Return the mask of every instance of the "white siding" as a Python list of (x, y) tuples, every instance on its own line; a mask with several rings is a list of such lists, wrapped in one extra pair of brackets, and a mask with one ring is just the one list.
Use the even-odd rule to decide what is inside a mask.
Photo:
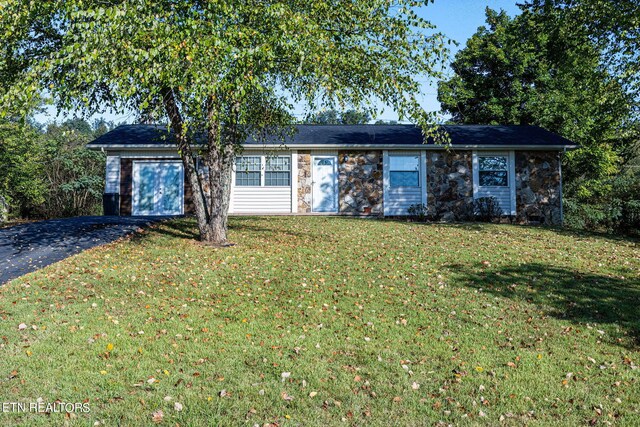
[(292, 209), (291, 191), (291, 187), (241, 187), (233, 186), (232, 189), (230, 213), (291, 213)]
[[(235, 186), (235, 172), (232, 175), (232, 187), (230, 201), (230, 213), (253, 214), (290, 213), (293, 211), (294, 200), (297, 208), (297, 200), (292, 199), (293, 189), (293, 185), (273, 187), (265, 186)], [(242, 155), (247, 156), (291, 156), (291, 151), (279, 151), (261, 152), (245, 150)], [(293, 163), (297, 161), (297, 156), (293, 156), (291, 164), (291, 183), (295, 180)], [(264, 177), (263, 175), (262, 180), (264, 183)], [(262, 173), (264, 175), (264, 169), (263, 168)]]
[(120, 193), (120, 157), (116, 156), (108, 156), (106, 160), (106, 164), (105, 193)]
[[(408, 215), (408, 210), (411, 205), (420, 204), (426, 204), (426, 151), (416, 152), (397, 152), (384, 150), (383, 155), (383, 192), (384, 216), (397, 216)], [(389, 157), (395, 155), (420, 155), (420, 164), (419, 187), (404, 187), (392, 188), (390, 184), (390, 166)]]
[[(486, 197), (494, 197), (498, 202), (505, 215), (515, 215), (515, 165), (514, 152), (498, 152), (494, 151), (490, 152), (478, 151), (473, 151), (473, 189), (474, 199)], [(484, 187), (479, 185), (479, 167), (478, 156), (495, 156), (506, 156), (508, 160), (508, 187)]]

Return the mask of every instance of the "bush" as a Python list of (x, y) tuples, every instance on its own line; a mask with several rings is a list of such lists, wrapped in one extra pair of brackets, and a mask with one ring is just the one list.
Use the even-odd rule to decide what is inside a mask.
[(417, 221), (423, 222), (427, 220), (428, 215), (428, 211), (426, 205), (422, 204), (412, 204), (408, 209), (408, 214), (411, 219)]
[(101, 213), (102, 196), (104, 187), (104, 178), (105, 158), (103, 153), (89, 150), (84, 147), (88, 139), (82, 135), (74, 137), (74, 133), (69, 133), (62, 140), (58, 140), (49, 132), (48, 151), (50, 160), (43, 170), (49, 186), (44, 203), (38, 207), (39, 216), (47, 218), (64, 217), (87, 215), (97, 215)]
[(640, 234), (640, 173), (627, 173), (609, 180), (606, 184), (606, 190), (586, 197), (575, 196), (564, 198), (565, 223), (568, 227), (598, 231), (604, 231), (628, 234)]
[(503, 216), (503, 211), (498, 202), (496, 198), (492, 197), (483, 197), (475, 200), (474, 203), (474, 216), (477, 221), (484, 222), (490, 222), (497, 219), (499, 219)]

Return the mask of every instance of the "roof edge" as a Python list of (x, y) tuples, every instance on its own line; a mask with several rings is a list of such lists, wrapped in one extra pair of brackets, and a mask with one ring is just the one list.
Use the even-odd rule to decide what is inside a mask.
[[(503, 145), (463, 144), (448, 145), (424, 143), (424, 144), (385, 145), (379, 144), (287, 144), (275, 145), (253, 144), (243, 144), (244, 150), (279, 149), (287, 150), (296, 149), (375, 149), (381, 150), (414, 149), (437, 150), (454, 149), (475, 150), (505, 150), (560, 151), (578, 149), (580, 145)], [(155, 150), (160, 151), (177, 149), (176, 145), (172, 144), (108, 144), (110, 145), (102, 144), (99, 145), (90, 143), (85, 146), (91, 150), (110, 150), (119, 149), (136, 151)], [(194, 145), (194, 147), (200, 147), (200, 145)]]

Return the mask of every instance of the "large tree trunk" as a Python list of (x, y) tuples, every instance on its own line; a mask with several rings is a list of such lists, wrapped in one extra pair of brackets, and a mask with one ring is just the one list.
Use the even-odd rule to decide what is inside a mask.
[(223, 145), (222, 147), (212, 146), (204, 162), (209, 172), (203, 179), (207, 180), (207, 186), (209, 190), (209, 197), (205, 197), (204, 201), (209, 214), (208, 218), (202, 218), (197, 216), (198, 223), (201, 230), (201, 239), (206, 242), (215, 245), (224, 245), (228, 244), (227, 235), (227, 223), (231, 188), (232, 170), (235, 157), (234, 151), (232, 145)]
[(208, 128), (207, 147), (203, 150), (199, 150), (203, 156), (199, 159), (206, 168), (197, 169), (197, 159), (188, 136), (183, 133), (183, 122), (172, 90), (168, 89), (163, 92), (164, 107), (176, 136), (178, 148), (183, 164), (186, 178), (192, 189), (192, 197), (201, 241), (216, 246), (223, 246), (228, 245), (227, 234), (227, 223), (231, 186), (232, 170), (235, 159), (235, 153), (233, 142), (220, 137), (219, 129), (212, 127)]

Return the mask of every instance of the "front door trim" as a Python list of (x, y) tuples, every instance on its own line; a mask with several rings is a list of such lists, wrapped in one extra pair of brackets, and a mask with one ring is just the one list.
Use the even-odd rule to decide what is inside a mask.
[[(338, 156), (330, 154), (318, 154), (311, 156), (311, 160), (312, 196), (311, 210), (315, 213), (338, 213)], [(321, 178), (317, 176), (317, 175), (315, 162), (319, 159), (331, 159), (333, 163), (333, 201), (331, 210), (323, 209), (318, 209), (315, 207), (316, 203), (315, 196), (314, 198), (316, 180)]]

